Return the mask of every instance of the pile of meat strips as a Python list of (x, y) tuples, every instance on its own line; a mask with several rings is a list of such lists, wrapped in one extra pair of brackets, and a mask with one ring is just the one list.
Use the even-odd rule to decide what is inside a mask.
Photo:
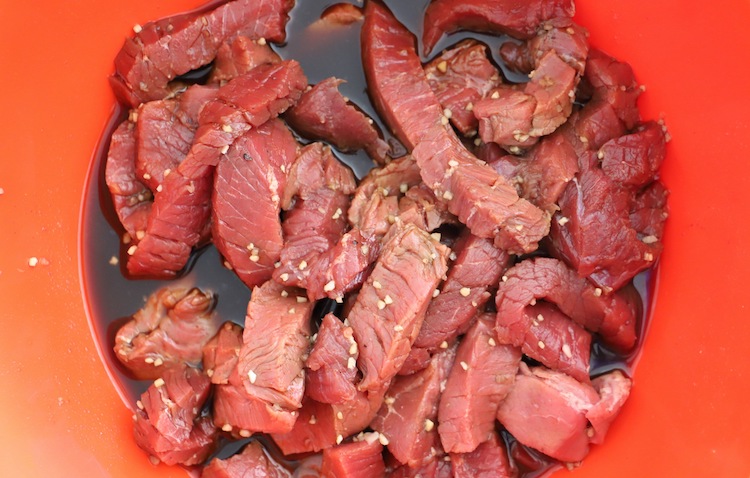
[[(113, 133), (105, 175), (118, 216), (129, 237), (126, 268), (132, 277), (177, 278), (195, 249), (212, 242), (230, 268), (252, 291), (244, 326), (216, 319), (212, 293), (174, 286), (158, 290), (116, 335), (115, 354), (137, 378), (154, 381), (137, 403), (134, 417), (135, 439), (154, 461), (202, 467), (202, 477), (277, 476), (515, 476), (541, 455), (575, 466), (599, 443), (630, 393), (631, 380), (619, 371), (590, 376), (592, 340), (621, 355), (635, 348), (641, 304), (631, 278), (653, 265), (660, 255), (667, 191), (656, 179), (668, 139), (662, 124), (642, 121), (635, 103), (641, 91), (629, 66), (589, 47), (586, 30), (573, 22), (573, 0), (434, 0), (426, 10), (421, 44), (427, 55), (443, 34), (462, 29), (511, 35), (498, 54), (511, 69), (529, 76), (527, 83), (507, 84), (480, 42), (466, 39), (422, 64), (415, 37), (378, 0), (369, 0), (363, 9), (342, 5), (332, 21), (361, 22), (362, 59), (370, 96), (386, 125), (409, 153), (395, 159), (373, 123), (338, 91), (339, 79), (331, 78), (311, 86), (296, 60), (282, 60), (268, 44), (283, 42), (292, 0), (233, 0), (205, 12), (180, 15), (137, 27), (117, 57), (112, 87), (131, 114)], [(342, 151), (365, 150), (377, 164), (361, 181), (331, 152), (331, 145)], [(258, 436), (230, 459), (208, 459), (222, 442)], [(210, 63), (214, 64), (206, 84), (185, 85), (177, 77)]]

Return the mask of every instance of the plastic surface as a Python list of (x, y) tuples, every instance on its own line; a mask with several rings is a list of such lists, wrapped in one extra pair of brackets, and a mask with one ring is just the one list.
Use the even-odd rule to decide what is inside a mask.
[[(747, 346), (750, 341), (750, 257), (746, 243), (750, 231), (748, 191), (750, 187), (750, 84), (743, 64), (750, 47), (750, 4), (745, 0), (686, 1), (579, 0), (577, 20), (590, 30), (592, 43), (633, 65), (638, 79), (649, 87), (640, 102), (645, 118), (665, 118), (672, 137), (662, 177), (672, 192), (652, 325), (635, 376), (634, 393), (603, 446), (595, 447), (582, 466), (566, 477), (750, 477), (750, 363)], [(0, 189), (0, 297), (2, 301), (0, 351), (0, 476), (49, 477), (185, 477), (183, 469), (152, 465), (131, 440), (131, 418), (109, 380), (90, 333), (81, 292), (79, 269), (79, 212), (89, 162), (114, 101), (106, 80), (114, 56), (134, 24), (197, 6), (200, 1), (148, 0), (56, 2), (45, 0), (29, 3), (0, 0), (0, 59), (4, 68), (0, 80)]]

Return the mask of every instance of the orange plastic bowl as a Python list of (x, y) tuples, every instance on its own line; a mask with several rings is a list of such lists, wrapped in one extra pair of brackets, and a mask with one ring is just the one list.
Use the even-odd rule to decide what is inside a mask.
[[(665, 118), (672, 136), (662, 177), (672, 192), (664, 255), (660, 263), (651, 325), (634, 378), (634, 392), (603, 446), (596, 446), (574, 477), (749, 477), (750, 473), (750, 359), (747, 346), (750, 341), (750, 256), (746, 242), (750, 232), (747, 191), (750, 187), (750, 89), (745, 62), (750, 46), (750, 4), (745, 0), (686, 1), (579, 0), (577, 20), (591, 30), (591, 43), (632, 64), (640, 81), (649, 87), (640, 102), (645, 118)], [(200, 0), (136, 0), (20, 3), (1, 0), (0, 44), (2, 113), (0, 119), (2, 162), (0, 169), (0, 296), (3, 301), (3, 329), (0, 335), (0, 476), (47, 477), (185, 477), (183, 469), (152, 465), (131, 439), (131, 413), (122, 403), (105, 370), (87, 320), (80, 273), (80, 211), (89, 162), (115, 101), (107, 83), (114, 56), (134, 24), (198, 6)]]

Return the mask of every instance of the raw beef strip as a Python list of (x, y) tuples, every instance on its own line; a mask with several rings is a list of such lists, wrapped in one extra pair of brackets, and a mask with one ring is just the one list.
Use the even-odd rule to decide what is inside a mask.
[(122, 102), (134, 107), (143, 102), (167, 97), (170, 92), (169, 83), (174, 78), (211, 62), (224, 41), (237, 35), (280, 42), (285, 40), (285, 26), (288, 19), (287, 15), (295, 3), (290, 0), (237, 0), (228, 2), (209, 12), (181, 14), (134, 27), (135, 37), (127, 39), (115, 59), (115, 73), (109, 79), (114, 92)]
[(275, 461), (266, 451), (261, 443), (257, 441), (252, 441), (243, 448), (242, 452), (234, 455), (226, 459), (214, 458), (203, 469), (200, 476), (202, 478), (237, 478), (241, 477), (286, 478), (293, 476), (290, 472)]
[(216, 448), (218, 435), (208, 416), (204, 416), (200, 412), (209, 395), (211, 384), (207, 376), (198, 370), (188, 367), (168, 369), (162, 378), (156, 379), (141, 396), (134, 414), (134, 434), (137, 445), (157, 459), (169, 465), (180, 464), (189, 466), (202, 463)]
[(443, 224), (455, 224), (459, 221), (448, 211), (445, 203), (437, 199), (431, 189), (422, 182), (418, 185), (410, 188), (403, 197), (399, 199), (399, 207), (398, 218), (405, 224), (410, 223), (428, 232), (436, 230)]
[(479, 237), (494, 238), (497, 246), (515, 252), (530, 252), (537, 248), (539, 240), (547, 234), (549, 216), (517, 195), (512, 186), (487, 165), (479, 162), (461, 143), (453, 131), (447, 125), (448, 120), (429, 86), (414, 46), (415, 40), (412, 34), (396, 20), (385, 7), (375, 2), (366, 5), (366, 15), (362, 33), (362, 53), (368, 85), (374, 103), (398, 138), (408, 147), (419, 165), (424, 182), (433, 189), (437, 197), (446, 201), (450, 210)]
[(215, 301), (212, 295), (195, 288), (164, 287), (151, 295), (143, 308), (134, 314), (132, 319), (119, 329), (115, 338), (114, 354), (126, 368), (139, 380), (153, 380), (162, 376), (165, 369), (187, 365), (198, 366), (202, 358), (202, 348), (216, 332), (217, 328), (213, 313)]
[(379, 162), (384, 162), (389, 148), (388, 144), (380, 138), (379, 134), (372, 121), (353, 105), (339, 92), (338, 87), (344, 80), (332, 77), (322, 81), (303, 93), (297, 104), (286, 113), (285, 118), (293, 128), (306, 137), (316, 140), (325, 140), (345, 152), (350, 152), (363, 149), (374, 159)]
[(356, 365), (356, 361), (358, 357), (358, 347), (354, 339), (351, 327), (346, 326), (334, 315), (330, 313), (323, 318), (316, 336), (315, 341), (306, 363), (306, 395), (319, 402), (333, 404), (341, 403), (354, 399), (357, 394), (357, 389), (355, 385), (358, 372)]
[(619, 370), (615, 370), (604, 375), (599, 376), (591, 381), (592, 385), (600, 396), (600, 400), (587, 412), (586, 417), (591, 424), (594, 433), (591, 439), (591, 443), (599, 444), (603, 442), (606, 434), (615, 417), (616, 417), (629, 396), (632, 386), (632, 381)]
[(412, 225), (407, 225), (397, 230), (392, 230), (389, 240), (385, 244), (372, 272), (363, 286), (348, 317), (360, 353), (358, 364), (364, 376), (359, 386), (360, 390), (371, 391), (376, 390), (395, 376), (403, 364), (418, 333), (433, 292), (447, 270), (446, 262), (449, 251), (446, 247), (436, 242), (425, 232)]
[(608, 294), (578, 275), (561, 261), (550, 258), (525, 259), (507, 271), (500, 282), (496, 299), (497, 313), (497, 335), (508, 343), (520, 346), (529, 328), (533, 326), (532, 318), (525, 313), (527, 307), (543, 299), (553, 303), (566, 315), (592, 332), (600, 334), (606, 343), (619, 350), (630, 350), (635, 343), (636, 337), (635, 332), (636, 314), (635, 305), (623, 294), (616, 292)]
[(666, 136), (664, 128), (656, 122), (648, 122), (638, 127), (634, 132), (609, 141), (600, 148), (597, 153), (597, 158), (601, 160), (601, 168), (612, 180), (630, 188), (638, 189), (648, 184), (655, 178), (664, 159), (666, 146)]
[(229, 265), (243, 282), (249, 287), (260, 285), (271, 277), (275, 262), (279, 260), (283, 244), (283, 235), (279, 216), (281, 201), (287, 182), (287, 171), (295, 159), (297, 151), (297, 143), (288, 128), (278, 119), (274, 119), (256, 129), (251, 130), (236, 140), (216, 169), (212, 202), (213, 214), (212, 230), (214, 243)]
[(663, 231), (666, 220), (668, 216), (667, 209), (667, 200), (668, 192), (664, 186), (658, 181), (654, 181), (640, 193), (636, 195), (630, 212), (630, 220), (633, 227), (637, 232), (643, 236), (642, 240), (649, 242), (655, 243), (654, 240), (660, 242), (663, 235)]
[(222, 85), (234, 78), (248, 72), (257, 66), (264, 64), (279, 63), (281, 59), (264, 40), (253, 40), (244, 36), (238, 36), (229, 41), (222, 43), (218, 49), (211, 74), (207, 82)]
[(475, 323), (459, 344), (454, 365), (450, 373), (440, 400), (438, 415), (438, 430), (443, 448), (450, 453), (466, 453), (474, 451), (479, 445), (494, 436), (495, 418), (499, 404), (511, 389), (517, 373), (521, 357), (521, 351), (517, 347), (496, 343), (493, 318), (492, 314), (484, 314)]
[(230, 377), (238, 362), (240, 350), (242, 345), (242, 327), (232, 322), (224, 322), (217, 333), (204, 346), (202, 351), (203, 355), (203, 369), (214, 384), (224, 384), (228, 383)]
[(422, 39), (425, 54), (429, 55), (433, 48), (443, 35), (459, 30), (467, 30), (492, 33), (505, 33), (517, 38), (530, 38), (535, 34), (543, 22), (558, 17), (572, 17), (576, 11), (572, 0), (504, 0), (489, 2), (478, 0), (434, 0), (427, 8), (423, 22), (424, 28)]
[(376, 433), (367, 433), (359, 440), (355, 442), (342, 444), (323, 450), (323, 461), (320, 475), (329, 478), (372, 478), (385, 476), (385, 466), (382, 455), (383, 447), (379, 441)]
[(499, 52), (501, 57), (509, 67), (518, 72), (527, 74), (536, 68), (537, 62), (546, 52), (554, 50), (558, 56), (576, 70), (580, 76), (584, 71), (589, 50), (588, 39), (588, 33), (586, 29), (574, 23), (568, 18), (560, 18), (555, 21), (546, 22), (539, 33), (524, 43), (507, 42), (502, 45)]
[(636, 104), (638, 98), (643, 91), (635, 79), (632, 69), (628, 63), (620, 62), (597, 49), (592, 49), (587, 62), (585, 73), (586, 86), (592, 89), (592, 96), (591, 101), (603, 101), (611, 105), (615, 113), (621, 120), (627, 130), (633, 129), (640, 120), (640, 114)]
[(450, 453), (452, 470), (454, 478), (515, 478), (517, 475), (517, 471), (509, 461), (508, 454), (504, 442), (494, 430), (489, 433), (490, 438), (482, 443), (473, 451), (469, 453)]
[(450, 111), (449, 121), (464, 135), (471, 135), (477, 131), (478, 123), (472, 111), (474, 103), (483, 98), (503, 82), (498, 71), (488, 58), (486, 45), (470, 39), (461, 42), (454, 47), (444, 52), (425, 66), (424, 70), (430, 86), (444, 109), (444, 113)]

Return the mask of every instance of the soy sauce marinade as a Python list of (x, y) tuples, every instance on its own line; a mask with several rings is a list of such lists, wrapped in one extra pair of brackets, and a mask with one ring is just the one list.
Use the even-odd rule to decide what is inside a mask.
[[(125, 251), (121, 239), (124, 232), (115, 214), (104, 178), (104, 169), (111, 133), (128, 113), (118, 105), (100, 141), (88, 183), (83, 220), (83, 279), (97, 342), (104, 352), (107, 367), (123, 400), (131, 407), (151, 382), (133, 380), (116, 358), (112, 350), (116, 332), (127, 319), (142, 306), (151, 293), (166, 285), (187, 284), (213, 292), (218, 299), (217, 316), (220, 321), (230, 320), (243, 325), (250, 291), (232, 272), (224, 267), (216, 250), (210, 245), (194, 253), (184, 275), (175, 281), (135, 280), (126, 278)], [(311, 84), (332, 76), (346, 80), (338, 89), (377, 123), (386, 138), (397, 152), (405, 149), (390, 134), (378, 117), (367, 95), (365, 79), (360, 56), (359, 22), (347, 26), (314, 25), (322, 12), (333, 3), (329, 0), (305, 0), (294, 7), (287, 28), (287, 44), (273, 47), (284, 59), (294, 59), (300, 62)], [(591, 371), (593, 376), (614, 369), (621, 369), (629, 375), (640, 350), (641, 339), (636, 349), (627, 356), (613, 354), (599, 343), (594, 344), (591, 359)], [(523, 81), (526, 77), (511, 72), (504, 66), (497, 55), (499, 45), (508, 38), (472, 33), (458, 33), (442, 39), (435, 49), (435, 53), (470, 36), (487, 44), (495, 62), (507, 81)], [(423, 12), (430, 0), (390, 1), (385, 2), (403, 24), (420, 37)], [(650, 272), (638, 275), (634, 281), (645, 306), (639, 321), (639, 338), (645, 333), (650, 301)], [(374, 164), (364, 153), (344, 154), (333, 149), (337, 156), (361, 178)], [(535, 476), (549, 468), (543, 456), (532, 454), (542, 467), (523, 476)], [(210, 70), (204, 68), (200, 73), (205, 78)], [(511, 446), (513, 439), (504, 435)]]

